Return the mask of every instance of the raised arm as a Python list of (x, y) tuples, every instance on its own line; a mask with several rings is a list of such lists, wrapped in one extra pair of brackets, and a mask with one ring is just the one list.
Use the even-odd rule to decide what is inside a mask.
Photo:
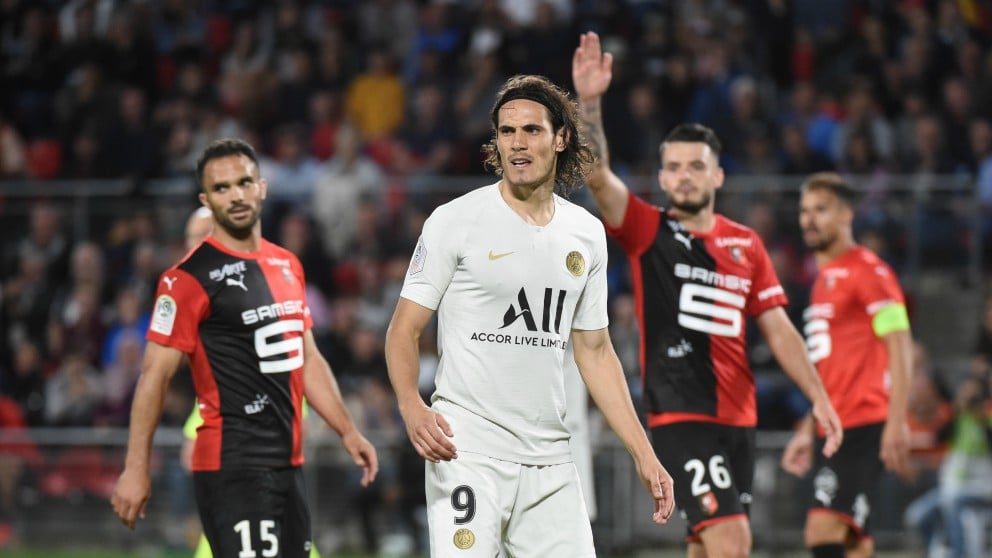
[(825, 431), (827, 439), (823, 452), (827, 458), (837, 451), (843, 439), (843, 431), (839, 417), (831, 403), (817, 371), (809, 358), (804, 340), (795, 328), (782, 307), (776, 306), (761, 313), (756, 321), (774, 356), (783, 369), (792, 379), (813, 404), (812, 415)]
[(363, 487), (373, 482), (378, 471), (378, 462), (376, 450), (372, 445), (357, 429), (344, 403), (339, 387), (328, 363), (316, 346), (312, 332), (308, 329), (304, 334), (304, 364), (303, 368), (304, 392), (308, 403), (341, 438), (343, 446), (352, 458), (355, 464), (364, 469), (361, 483)]
[(160, 419), (169, 382), (178, 369), (184, 354), (179, 350), (150, 341), (146, 345), (141, 374), (137, 382), (131, 409), (129, 439), (124, 471), (118, 480), (111, 501), (115, 513), (126, 526), (133, 529), (137, 518), (144, 517), (144, 510), (151, 493), (149, 465), (153, 436)]
[(602, 52), (598, 35), (592, 31), (580, 35), (580, 43), (573, 56), (572, 67), (573, 83), (579, 100), (580, 112), (585, 134), (590, 147), (596, 156), (596, 161), (586, 181), (595, 198), (604, 219), (611, 227), (618, 227), (622, 224), (628, 201), (629, 191), (622, 181), (611, 170), (609, 164), (609, 153), (602, 122), (601, 98), (608, 88), (612, 77), (612, 54)]
[(590, 331), (573, 330), (571, 338), (578, 368), (591, 396), (611, 427), (633, 457), (641, 480), (655, 501), (654, 521), (659, 524), (666, 523), (674, 508), (673, 480), (658, 460), (636, 415), (620, 363), (606, 329)]
[(407, 434), (416, 451), (424, 458), (433, 462), (457, 458), (456, 448), (450, 439), (454, 434), (444, 418), (425, 404), (420, 396), (418, 386), (419, 372), (419, 338), (433, 314), (432, 310), (404, 298), (400, 298), (386, 334), (385, 350), (389, 377), (397, 397), (400, 411), (406, 426)]

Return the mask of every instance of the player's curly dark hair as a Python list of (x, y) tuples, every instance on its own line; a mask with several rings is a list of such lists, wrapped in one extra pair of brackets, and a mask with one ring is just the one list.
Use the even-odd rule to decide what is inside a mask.
[(556, 178), (556, 192), (566, 197), (575, 189), (580, 188), (595, 159), (594, 155), (578, 128), (579, 117), (577, 104), (569, 98), (569, 94), (543, 76), (529, 75), (518, 75), (509, 79), (497, 93), (491, 113), (491, 123), (492, 135), (490, 141), (483, 145), (484, 164), (498, 175), (503, 175), (496, 138), (500, 108), (507, 102), (517, 99), (526, 99), (539, 103), (547, 109), (554, 133), (564, 129), (565, 149), (557, 154)]
[(203, 175), (206, 164), (213, 159), (217, 159), (233, 155), (244, 155), (252, 161), (258, 170), (258, 157), (253, 147), (248, 143), (240, 139), (224, 138), (220, 138), (210, 143), (197, 161), (196, 166), (196, 179), (198, 188), (203, 188)]

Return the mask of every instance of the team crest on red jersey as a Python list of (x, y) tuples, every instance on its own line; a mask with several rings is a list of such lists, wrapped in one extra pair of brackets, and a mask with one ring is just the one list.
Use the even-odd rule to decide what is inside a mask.
[(700, 508), (706, 515), (713, 515), (719, 510), (719, 503), (715, 495), (712, 490), (698, 497)]
[(742, 249), (738, 246), (731, 246), (729, 249), (730, 257), (737, 263), (742, 263), (744, 257)]

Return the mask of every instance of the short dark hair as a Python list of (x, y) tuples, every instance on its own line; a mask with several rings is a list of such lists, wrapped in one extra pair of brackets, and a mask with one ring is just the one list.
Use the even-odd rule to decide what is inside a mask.
[(718, 160), (722, 150), (722, 146), (714, 131), (710, 128), (701, 124), (695, 123), (683, 123), (675, 127), (665, 138), (659, 146), (659, 156), (662, 161), (666, 144), (675, 142), (696, 143), (703, 143), (707, 145)]
[(233, 155), (243, 155), (247, 157), (258, 167), (258, 157), (253, 147), (248, 143), (240, 139), (230, 138), (221, 138), (210, 143), (201, 155), (196, 164), (196, 178), (198, 188), (203, 188), (203, 173), (206, 165), (209, 161)]
[(832, 172), (821, 172), (810, 175), (802, 184), (801, 191), (804, 192), (825, 190), (832, 193), (844, 204), (849, 207), (853, 207), (856, 201), (857, 194), (852, 186), (839, 174)]
[(578, 107), (569, 97), (568, 93), (543, 76), (531, 75), (518, 75), (507, 80), (497, 93), (491, 112), (491, 123), (492, 135), (490, 141), (483, 146), (484, 164), (498, 175), (502, 175), (497, 142), (499, 110), (507, 102), (518, 99), (531, 100), (544, 106), (548, 112), (554, 134), (563, 129), (566, 149), (557, 155), (556, 184), (556, 191), (566, 196), (573, 190), (581, 186), (595, 158), (578, 127)]

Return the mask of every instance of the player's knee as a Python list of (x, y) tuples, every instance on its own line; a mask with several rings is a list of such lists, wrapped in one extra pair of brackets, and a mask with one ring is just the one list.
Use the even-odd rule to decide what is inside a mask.
[(843, 544), (847, 538), (849, 527), (838, 517), (831, 514), (815, 514), (808, 516), (804, 531), (805, 544), (809, 549), (817, 546), (833, 544)]
[(703, 537), (707, 558), (746, 558), (751, 554), (752, 536), (747, 522), (743, 521), (731, 521), (718, 524), (703, 530)]

